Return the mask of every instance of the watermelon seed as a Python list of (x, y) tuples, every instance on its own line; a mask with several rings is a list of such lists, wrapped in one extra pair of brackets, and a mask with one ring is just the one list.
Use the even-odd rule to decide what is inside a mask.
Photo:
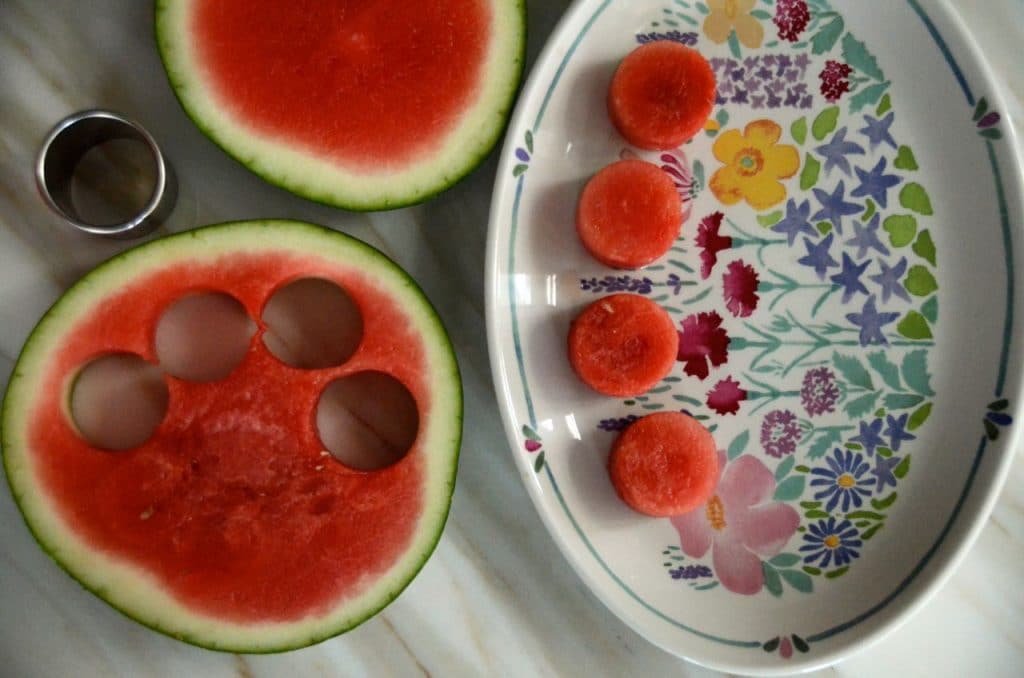
[(147, 520), (154, 514), (155, 510), (153, 506), (150, 506), (143, 511), (139, 516), (140, 520)]

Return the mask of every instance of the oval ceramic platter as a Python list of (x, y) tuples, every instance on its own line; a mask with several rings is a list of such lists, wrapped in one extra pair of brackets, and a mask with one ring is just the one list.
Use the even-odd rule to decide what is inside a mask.
[[(508, 134), (492, 206), (488, 260), (488, 329), (495, 381), (515, 459), (545, 524), (574, 568), (609, 608), (653, 643), (696, 662), (735, 672), (788, 672), (825, 665), (884, 635), (940, 585), (978, 532), (999, 490), (1019, 428), (1020, 354), (1021, 178), (1000, 100), (972, 42), (945, 4), (916, 0), (868, 3), (830, 0), (580, 0), (566, 15), (534, 69)], [(617, 433), (638, 417), (663, 410), (687, 410), (714, 431), (723, 464), (717, 492), (704, 508), (669, 519), (644, 518), (619, 502), (608, 479), (605, 460)], [(670, 152), (646, 152), (628, 146), (609, 123), (604, 102), (616, 64), (639, 43), (665, 39), (694, 46), (708, 57), (719, 82), (714, 115), (698, 138)], [(600, 168), (622, 157), (640, 157), (661, 166), (675, 181), (688, 213), (680, 237), (668, 254), (641, 271), (612, 271), (589, 257), (574, 234), (574, 210), (583, 182)], [(570, 320), (589, 302), (615, 291), (644, 295), (659, 302), (678, 322), (680, 357), (669, 377), (643, 396), (626, 399), (599, 396), (578, 382), (565, 357)]]

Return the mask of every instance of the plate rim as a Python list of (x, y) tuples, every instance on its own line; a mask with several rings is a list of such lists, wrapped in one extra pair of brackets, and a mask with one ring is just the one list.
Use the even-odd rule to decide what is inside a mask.
[[(578, 35), (559, 63), (553, 79), (558, 80), (592, 23), (616, 0), (573, 0), (548, 37), (530, 70), (509, 123), (498, 164), (489, 213), (484, 282), (487, 341), (496, 398), (513, 462), (547, 531), (566, 560), (595, 597), (633, 631), (668, 653), (713, 669), (762, 675), (780, 675), (824, 668), (868, 648), (898, 628), (919, 611), (956, 572), (982, 530), (1004, 486), (1023, 434), (1020, 425), (1014, 426), (996, 443), (982, 436), (966, 480), (953, 509), (934, 542), (910, 572), (885, 598), (846, 622), (825, 630), (827, 640), (883, 612), (880, 623), (818, 654), (795, 656), (784, 664), (748, 663), (702, 659), (670, 648), (649, 637), (625, 609), (602, 592), (605, 584), (582, 568), (583, 551), (571, 543), (545, 507), (549, 503), (539, 474), (520, 450), (511, 377), (502, 360), (509, 352), (499, 347), (498, 312), (515, 304), (498, 305), (503, 276), (498, 226), (507, 210), (504, 195), (522, 192), (522, 176), (512, 178), (518, 132), (527, 127), (527, 101), (543, 83), (541, 71), (557, 56), (557, 48), (571, 39), (572, 26), (580, 26)], [(1004, 128), (1005, 165), (1001, 164), (991, 139), (986, 139), (994, 182), (999, 195), (1006, 268), (1007, 303), (1003, 313), (1002, 359), (1004, 375), (1003, 396), (1011, 398), (1013, 415), (1019, 420), (1024, 409), (1024, 365), (1010, 359), (1021, 352), (1020, 342), (1013, 341), (1013, 332), (1024, 312), (1024, 302), (1013, 291), (1021, 275), (1015, 265), (1024, 253), (1024, 224), (1011, 222), (1011, 203), (1024, 215), (1024, 165), (1016, 129), (1008, 123)], [(949, 0), (904, 0), (922, 22), (956, 78), (971, 108), (977, 103), (959, 63), (968, 61), (994, 110), (1007, 111), (1006, 100), (981, 47)], [(966, 501), (980, 495), (975, 477), (984, 460), (986, 447), (998, 453), (989, 485), (981, 490), (980, 503), (973, 515), (960, 513)], [(553, 474), (545, 464), (548, 481), (584, 546), (589, 548), (606, 576), (618, 577), (596, 553), (565, 504)], [(945, 38), (950, 34), (964, 56), (958, 61)], [(931, 18), (938, 15), (949, 29), (944, 36)], [(554, 86), (538, 107), (542, 115)], [(708, 637), (697, 629), (686, 628), (697, 636)], [(637, 603), (650, 607), (633, 592)]]

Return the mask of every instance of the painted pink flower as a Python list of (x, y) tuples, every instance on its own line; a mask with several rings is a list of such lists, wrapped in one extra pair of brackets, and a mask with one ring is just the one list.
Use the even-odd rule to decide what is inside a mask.
[(789, 42), (797, 42), (809, 23), (811, 18), (809, 10), (804, 0), (778, 0), (776, 4), (776, 11), (773, 22), (778, 29), (778, 37)]
[(701, 249), (700, 255), (701, 265), (701, 275), (703, 279), (707, 279), (716, 263), (718, 252), (732, 247), (732, 237), (718, 235), (724, 215), (719, 211), (706, 216), (699, 222), (696, 243)]
[(684, 373), (695, 376), (704, 380), (709, 374), (709, 363), (716, 367), (727, 362), (729, 338), (725, 330), (721, 327), (722, 319), (718, 312), (712, 311), (690, 315), (682, 321), (677, 356), (677, 360), (684, 362)]
[(727, 307), (732, 314), (737, 317), (748, 317), (756, 308), (759, 298), (756, 293), (759, 285), (759, 276), (753, 267), (741, 261), (734, 261), (729, 264), (727, 271), (723, 276), (724, 294)]
[(747, 398), (748, 392), (741, 388), (739, 382), (727, 377), (726, 379), (720, 380), (708, 394), (707, 405), (720, 415), (735, 414), (739, 411), (739, 403)]
[(759, 592), (765, 583), (761, 561), (779, 554), (798, 528), (799, 516), (793, 508), (783, 503), (770, 500), (777, 486), (773, 474), (763, 463), (751, 456), (742, 456), (726, 464), (725, 453), (719, 452), (720, 475), (716, 493), (703, 507), (669, 519), (679, 534), (681, 549), (690, 557), (701, 558), (711, 549), (713, 570), (723, 586), (733, 592), (749, 595)]
[(779, 651), (781, 658), (787, 659), (791, 658), (793, 652), (793, 648), (789, 638), (785, 636), (781, 641)]
[(848, 79), (854, 70), (848, 65), (834, 60), (828, 60), (825, 67), (819, 75), (821, 92), (830, 103), (836, 103), (843, 94), (850, 91), (850, 83)]

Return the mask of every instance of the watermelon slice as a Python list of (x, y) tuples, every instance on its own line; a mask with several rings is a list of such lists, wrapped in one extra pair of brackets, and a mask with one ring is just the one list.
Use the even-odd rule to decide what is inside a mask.
[[(272, 652), (304, 646), (351, 629), (384, 607), (410, 582), (434, 549), (446, 520), (455, 480), (461, 434), (462, 400), (457, 364), (443, 325), (416, 284), (376, 249), (334, 231), (297, 221), (226, 223), (152, 241), (106, 262), (67, 291), (40, 321), (24, 345), (1, 410), (3, 458), (10, 487), (32, 533), (52, 558), (81, 584), (129, 616), (154, 629), (202, 647), (239, 652)], [(246, 352), (229, 375), (206, 382), (162, 374), (168, 393), (166, 414), (146, 441), (122, 451), (95, 448), (80, 435), (71, 415), (70, 396), (82, 367), (100, 356), (129, 354), (157, 365), (156, 328), (165, 310), (195, 291), (231, 295), (256, 325)], [(413, 442), (401, 459), (375, 471), (356, 470), (330, 458), (317, 434), (316, 412), (320, 396), (333, 385), (374, 381), (376, 374), (409, 393), (418, 416)], [(328, 280), (344, 289), (362, 315), (362, 338), (353, 354), (337, 366), (308, 369), (287, 366), (267, 348), (264, 308), (272, 294), (297, 279)], [(365, 423), (381, 413), (367, 407), (352, 410)]]
[(156, 39), (171, 84), (189, 117), (217, 144), (264, 179), (304, 197), (353, 210), (390, 209), (422, 201), (452, 185), (479, 164), (495, 144), (506, 123), (522, 71), (525, 46), (525, 3), (521, 0), (248, 0), (157, 0)]

